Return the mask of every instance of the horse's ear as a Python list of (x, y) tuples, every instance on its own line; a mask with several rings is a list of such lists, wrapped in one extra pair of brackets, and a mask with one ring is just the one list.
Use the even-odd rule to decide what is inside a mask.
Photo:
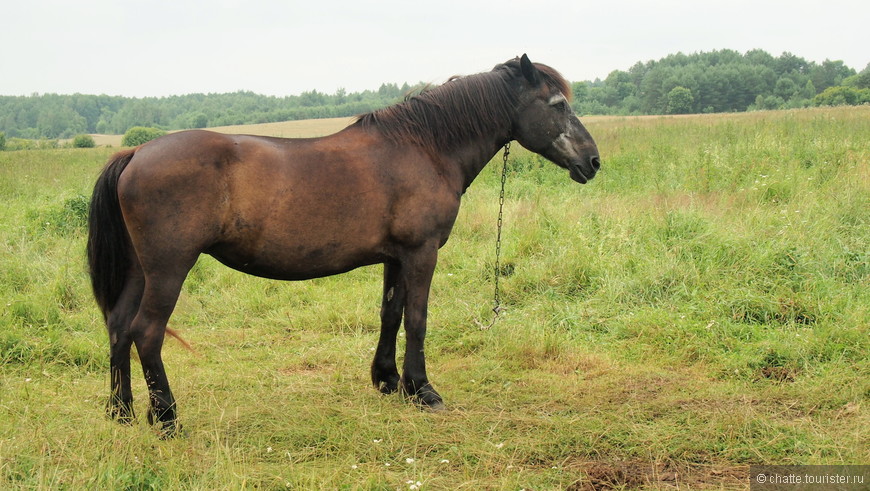
[(532, 63), (526, 54), (523, 54), (520, 60), (521, 70), (523, 75), (529, 83), (533, 86), (539, 85), (540, 81), (540, 76), (536, 67)]

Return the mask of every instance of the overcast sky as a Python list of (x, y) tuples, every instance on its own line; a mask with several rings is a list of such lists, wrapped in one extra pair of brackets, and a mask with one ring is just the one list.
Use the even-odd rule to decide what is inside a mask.
[(602, 79), (615, 69), (626, 70), (637, 61), (657, 60), (669, 54), (728, 49), (744, 52), (758, 47), (778, 57), (784, 50), (812, 61), (839, 60), (860, 72), (870, 61), (870, 1), (864, 0), (649, 0), (497, 0), (390, 0), (367, 2), (359, 0), (83, 0), (18, 0), (4, 3), (0, 20), (0, 95), (28, 95), (34, 93), (75, 93), (135, 96), (159, 96), (244, 90), (271, 95), (291, 95), (314, 89), (330, 94), (343, 87), (349, 92), (376, 89), (383, 83), (441, 83), (452, 75), (477, 73), (525, 52), (533, 60), (551, 65), (572, 81)]

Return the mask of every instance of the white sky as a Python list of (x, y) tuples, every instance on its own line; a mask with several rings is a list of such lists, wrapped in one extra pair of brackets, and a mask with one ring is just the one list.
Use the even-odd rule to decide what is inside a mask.
[(602, 79), (615, 69), (626, 70), (637, 61), (656, 60), (672, 53), (733, 49), (742, 53), (759, 47), (777, 57), (785, 50), (811, 61), (838, 60), (859, 71), (870, 63), (870, 3), (866, 0), (594, 0), (389, 0), (366, 2), (359, 0), (100, 0), (12, 0), (0, 8), (0, 95), (25, 95), (41, 93), (159, 96), (244, 90), (271, 95), (290, 95), (313, 89), (330, 94), (342, 87), (351, 92), (377, 88), (383, 83), (442, 82), (452, 75), (477, 73), (525, 52), (534, 60), (551, 65), (572, 81)]

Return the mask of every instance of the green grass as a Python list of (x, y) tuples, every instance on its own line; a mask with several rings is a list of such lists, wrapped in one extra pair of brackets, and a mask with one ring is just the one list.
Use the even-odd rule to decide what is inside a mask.
[[(686, 117), (590, 118), (586, 125), (599, 143), (604, 170), (585, 187), (572, 183), (558, 167), (515, 147), (509, 167), (502, 261), (512, 273), (500, 281), (507, 312), (491, 328), (492, 274), (499, 171), (494, 161), (467, 192), (453, 236), (442, 251), (432, 288), (428, 345), (429, 375), (450, 408), (441, 414), (422, 413), (396, 396), (382, 396), (370, 387), (368, 368), (377, 339), (381, 271), (378, 266), (310, 282), (282, 283), (241, 275), (203, 256), (190, 275), (171, 323), (195, 348), (194, 355), (169, 340), (163, 354), (178, 402), (184, 437), (162, 442), (145, 423), (126, 428), (105, 419), (103, 410), (108, 391), (108, 341), (91, 295), (84, 267), (84, 200), (110, 148), (0, 152), (0, 299), (0, 488), (177, 489), (249, 488), (408, 489), (419, 480), (423, 489), (564, 489), (572, 486), (745, 488), (749, 464), (865, 464), (870, 462), (870, 336), (870, 107)], [(134, 390), (138, 414), (145, 414), (145, 385), (134, 361)]]

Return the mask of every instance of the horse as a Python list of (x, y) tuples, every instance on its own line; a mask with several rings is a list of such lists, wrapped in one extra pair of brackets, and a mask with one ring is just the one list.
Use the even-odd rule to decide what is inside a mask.
[[(442, 410), (444, 402), (427, 377), (424, 352), (428, 298), (439, 250), (449, 238), (465, 190), (502, 147), (514, 140), (566, 170), (572, 180), (584, 184), (601, 168), (597, 145), (570, 107), (571, 86), (555, 69), (522, 56), (498, 65), (488, 72), (454, 78), (391, 106), (361, 115), (340, 132), (320, 138), (288, 139), (193, 130), (172, 133), (112, 156), (96, 180), (89, 208), (87, 254), (93, 292), (107, 327), (110, 347), (110, 394), (106, 414), (121, 423), (135, 422), (130, 366), (131, 348), (135, 343), (149, 394), (148, 421), (169, 436), (178, 431), (176, 405), (160, 355), (168, 324), (184, 281), (200, 254), (209, 254), (225, 265), (248, 274), (279, 280), (303, 280), (339, 274), (367, 265), (383, 264), (383, 291), (380, 312), (380, 336), (370, 370), (373, 386), (385, 395), (399, 391), (423, 409)], [(404, 318), (406, 352), (400, 377), (396, 362), (396, 336)]]

